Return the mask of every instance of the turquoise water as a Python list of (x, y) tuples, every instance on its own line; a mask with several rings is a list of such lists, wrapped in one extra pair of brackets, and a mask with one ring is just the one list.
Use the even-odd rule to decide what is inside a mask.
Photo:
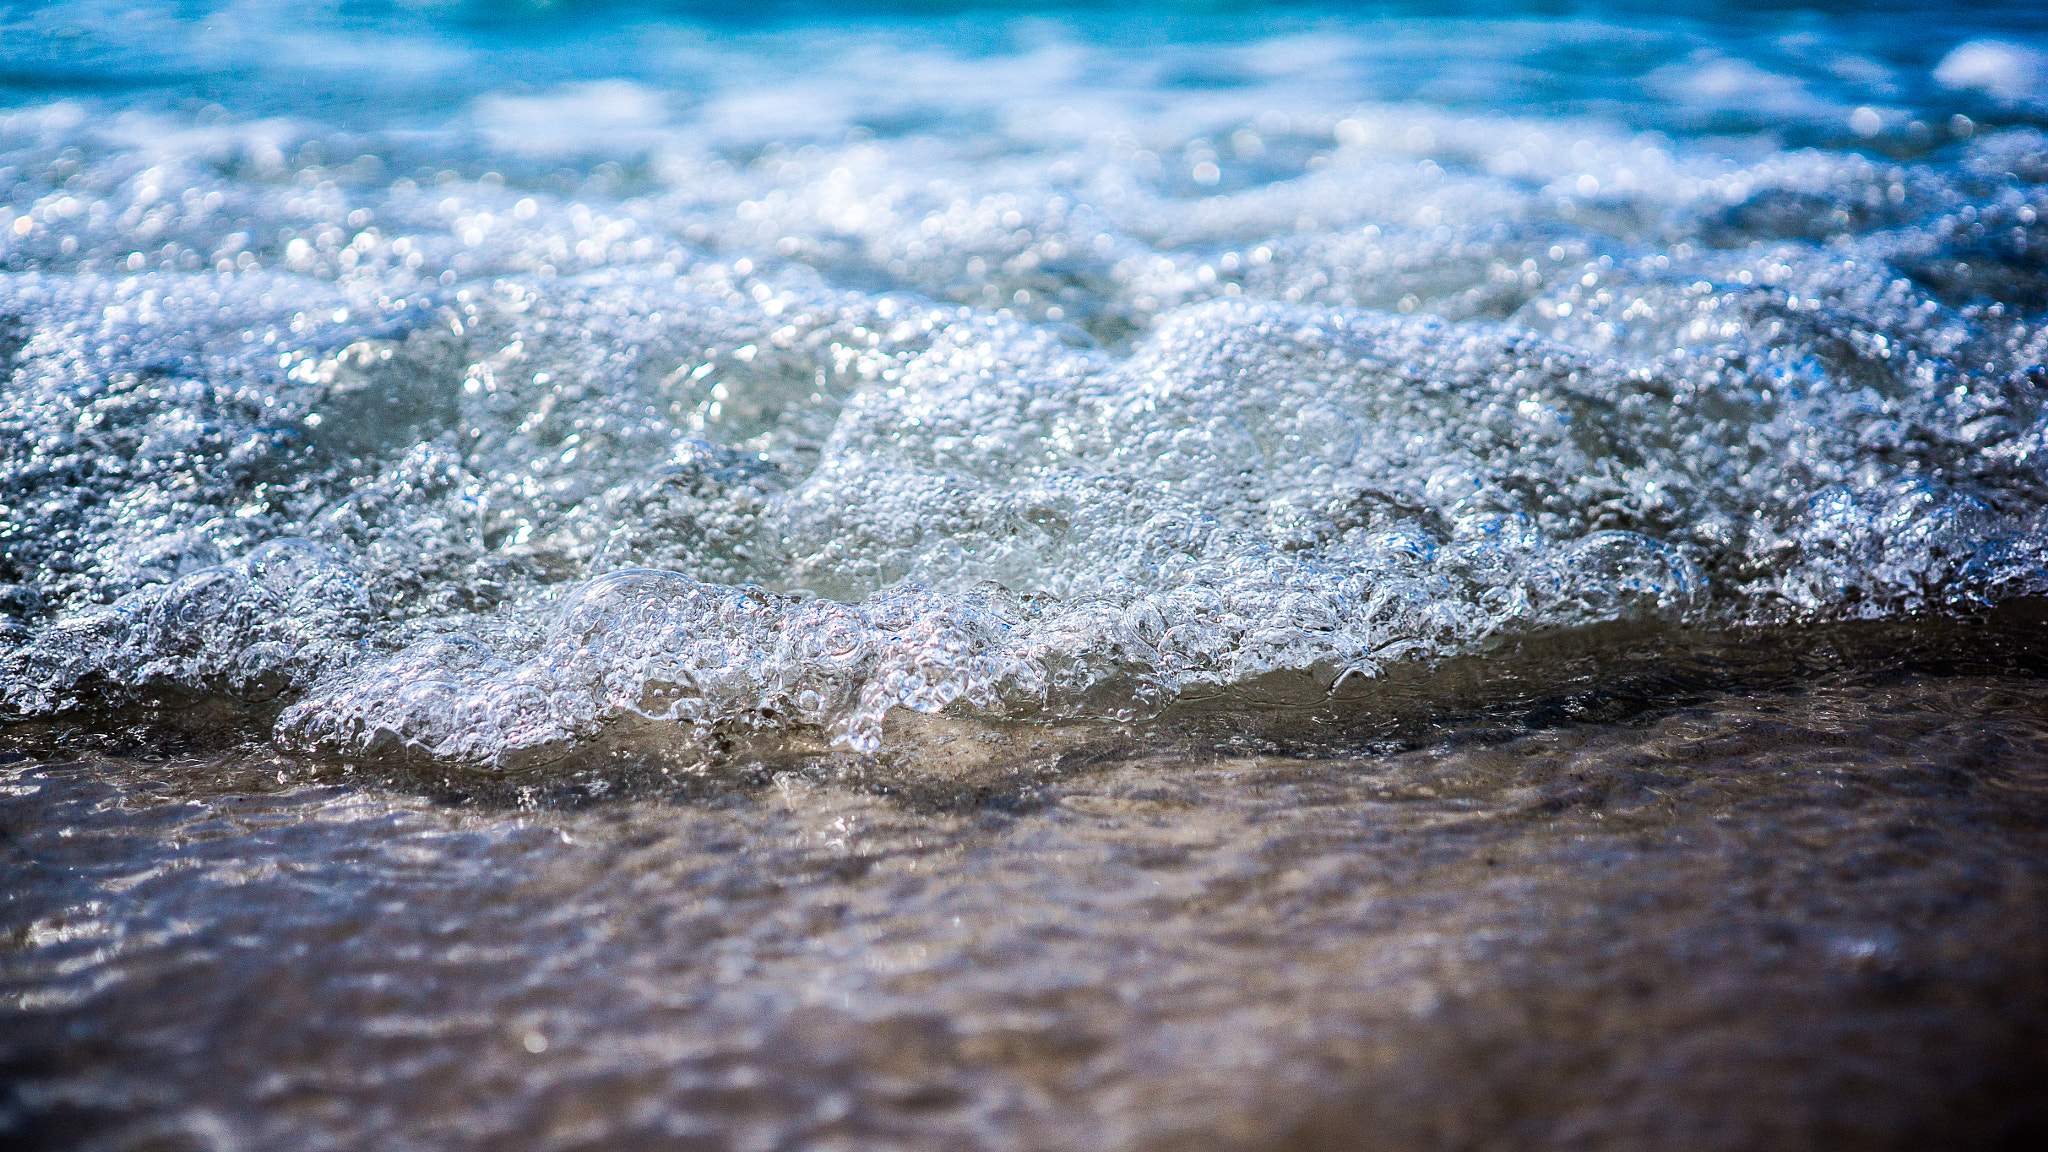
[[(2038, 1027), (2039, 606), (2048, 582), (2048, 17), (2032, 5), (1702, 5), (1656, 17), (1609, 6), (1078, 5), (68, 4), (0, 7), (0, 728), (10, 868), (0, 1123), (53, 1146), (823, 1146), (1341, 1146), (1346, 1117), (1380, 1116), (1394, 1147), (1567, 1145), (1908, 1147), (1934, 1130), (1992, 1144), (2037, 1122), (2022, 1070)], [(1667, 879), (1670, 905), (1642, 886), (1586, 879), (1626, 865)], [(1706, 1074), (1767, 1052), (1772, 1074)]]

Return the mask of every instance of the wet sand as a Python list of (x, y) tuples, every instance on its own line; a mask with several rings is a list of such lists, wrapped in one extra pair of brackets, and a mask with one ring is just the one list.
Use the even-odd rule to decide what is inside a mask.
[(1580, 683), (1555, 651), (1524, 664), (1529, 685), (1466, 701), (1440, 671), (1433, 714), (1389, 715), (1316, 743), (1334, 713), (1238, 712), (1123, 733), (899, 722), (903, 761), (735, 760), (715, 770), (659, 763), (494, 783), (293, 761), (259, 746), (168, 755), (122, 746), (117, 731), (13, 730), (0, 789), (0, 1048), (7, 1141), (22, 1148), (1659, 1148), (2020, 1149), (2048, 1128), (2048, 699), (2033, 627), (1930, 633), (1918, 658), (1873, 660), (1844, 632), (1815, 667), (1781, 668), (1755, 643), (1752, 669), (1645, 686), (1608, 657)]

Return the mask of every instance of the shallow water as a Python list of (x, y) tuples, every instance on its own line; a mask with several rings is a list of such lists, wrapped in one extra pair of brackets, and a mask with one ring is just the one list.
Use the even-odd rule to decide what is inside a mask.
[[(1126, 729), (1060, 752), (1013, 732), (978, 756), (954, 753), (989, 730), (923, 735), (935, 761), (865, 772), (763, 766), (684, 780), (617, 768), (568, 805), (453, 797), (460, 778), (368, 780), (258, 748), (217, 755), (51, 748), (6, 753), (12, 1120), (31, 1147), (2024, 1147), (2048, 1125), (2048, 699), (2037, 622), (1941, 636), (1983, 655), (1856, 669), (1856, 654), (1910, 637), (1822, 638), (1831, 673), (1725, 653), (1658, 692), (1623, 671), (1476, 702), (1461, 719), (1407, 717), (1378, 753), (1304, 757)], [(1239, 734), (1239, 746), (1302, 738), (1302, 718)]]
[(1390, 1147), (2017, 1147), (2042, 1127), (2041, 598), (2048, 595), (2048, 22), (2033, 6), (1700, 6), (1683, 18), (1534, 4), (1467, 19), (1405, 6), (764, 7), (742, 19), (686, 5), (274, 5), (69, 3), (0, 12), (0, 749), (6, 749), (0, 1131), (46, 1147), (1341, 1146), (1365, 1130)]

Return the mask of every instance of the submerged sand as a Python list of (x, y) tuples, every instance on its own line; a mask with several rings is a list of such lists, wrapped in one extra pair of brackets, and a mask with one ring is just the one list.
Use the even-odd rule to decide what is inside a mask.
[(2048, 1126), (2048, 698), (2026, 629), (1941, 636), (1960, 656), (1856, 665), (1854, 639), (1833, 638), (1835, 669), (1671, 680), (1660, 688), (1548, 656), (1555, 692), (1503, 691), (1424, 715), (1352, 728), (1348, 754), (1313, 745), (1343, 718), (1238, 710), (1164, 732), (926, 726), (922, 763), (736, 759), (715, 769), (659, 763), (585, 771), (578, 791), (313, 763), (257, 748), (169, 756), (75, 733), (15, 731), (0, 798), (7, 894), (0, 904), (0, 1044), (9, 1139), (20, 1148), (2022, 1148)]

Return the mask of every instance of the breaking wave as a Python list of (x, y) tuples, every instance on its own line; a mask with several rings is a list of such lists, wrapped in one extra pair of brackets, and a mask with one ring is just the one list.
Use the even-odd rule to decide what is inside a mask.
[[(703, 741), (729, 729), (814, 730), (853, 750), (877, 749), (890, 710), (1126, 719), (1286, 673), (1320, 690), (1537, 632), (1624, 621), (1652, 630), (1958, 611), (2048, 590), (2047, 140), (2035, 124), (2034, 48), (1982, 36), (1945, 48), (1914, 76), (1792, 65), (1699, 46), (1549, 113), (1502, 114), (1514, 80), (1493, 76), (1475, 102), (1389, 96), (1369, 37), (1331, 28), (1250, 45), (1177, 42), (1127, 62), (1082, 34), (980, 54), (927, 45), (912, 53), (807, 28), (692, 51), (732, 76), (714, 89), (591, 76), (523, 86), (332, 124), (308, 109), (239, 111), (78, 95), (1, 115), (0, 695), (13, 715), (46, 715), (166, 696), (213, 695), (277, 708), (280, 742), (341, 755), (409, 754), (499, 767), (555, 755), (622, 728)], [(795, 45), (828, 60), (804, 88), (766, 62)]]

